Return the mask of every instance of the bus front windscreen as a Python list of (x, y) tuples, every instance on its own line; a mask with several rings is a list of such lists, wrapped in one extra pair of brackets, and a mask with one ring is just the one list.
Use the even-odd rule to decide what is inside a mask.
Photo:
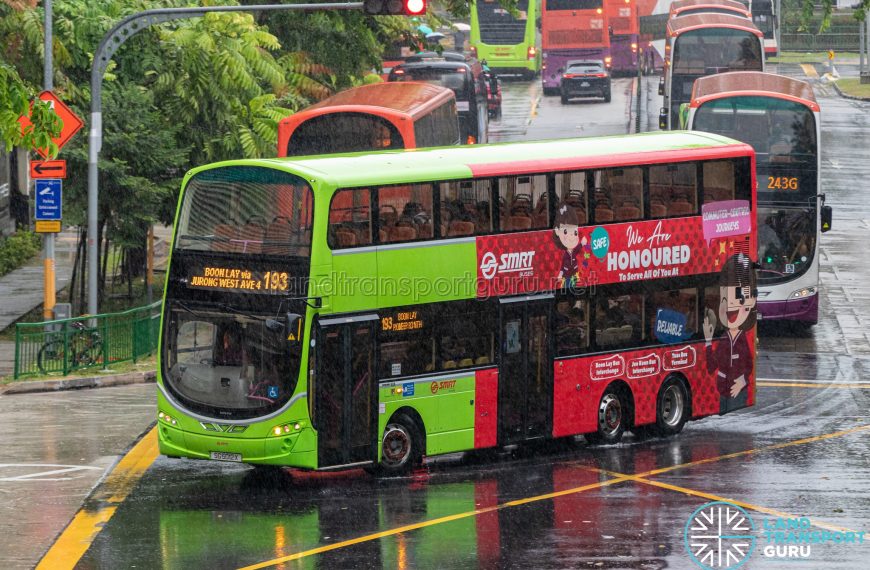
[(271, 413), (288, 401), (295, 388), (299, 371), (301, 343), (287, 343), (285, 330), (265, 318), (190, 307), (182, 303), (172, 303), (167, 312), (166, 332), (163, 342), (164, 383), (171, 393), (188, 409), (212, 417), (251, 418)]
[(758, 274), (760, 285), (770, 285), (791, 280), (803, 274), (811, 265), (816, 247), (816, 212), (814, 207), (763, 206), (758, 205), (758, 240), (760, 269)]
[[(727, 136), (750, 144), (756, 152), (756, 160), (759, 168), (792, 169), (799, 167), (815, 175), (818, 145), (815, 118), (811, 109), (797, 102), (772, 97), (743, 96), (717, 99), (706, 102), (698, 108), (694, 117), (692, 129)], [(808, 183), (804, 180), (792, 181), (762, 180), (759, 175), (759, 193), (770, 192), (785, 194), (791, 193), (808, 194), (801, 187)], [(812, 192), (816, 191), (813, 183)]]
[(745, 31), (728, 28), (706, 28), (685, 32), (676, 39), (673, 58), (673, 74), (698, 76), (729, 71), (762, 71), (762, 51), (761, 40), (755, 35)]
[(517, 5), (517, 14), (516, 18), (496, 0), (481, 0), (476, 3), (477, 16), (480, 30), (480, 38), (483, 43), (491, 45), (515, 45), (524, 42), (527, 20), (528, 0), (518, 0)]
[(175, 249), (185, 251), (206, 251), (237, 254), (244, 256), (264, 255), (277, 256), (307, 256), (310, 250), (313, 209), (313, 196), (310, 188), (303, 179), (291, 174), (272, 169), (244, 166), (208, 169), (195, 175), (186, 186), (178, 219)]
[(293, 132), (288, 142), (287, 156), (295, 156), (355, 152), (404, 148), (403, 138), (396, 127), (383, 117), (361, 113), (330, 113), (312, 118), (300, 124)]

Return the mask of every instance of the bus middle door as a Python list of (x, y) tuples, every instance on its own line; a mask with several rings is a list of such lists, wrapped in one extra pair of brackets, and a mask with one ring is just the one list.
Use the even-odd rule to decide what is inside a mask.
[(351, 320), (343, 319), (326, 319), (320, 322), (317, 337), (317, 370), (315, 380), (315, 425), (318, 435), (318, 468), (335, 467), (373, 461), (376, 457), (377, 427), (377, 393), (375, 381), (374, 342), (376, 315), (369, 315)]
[(500, 308), (500, 352), (498, 403), (498, 423), (499, 443), (503, 445), (546, 436), (551, 430), (552, 388), (552, 364), (550, 330), (550, 313), (553, 295), (503, 299)]

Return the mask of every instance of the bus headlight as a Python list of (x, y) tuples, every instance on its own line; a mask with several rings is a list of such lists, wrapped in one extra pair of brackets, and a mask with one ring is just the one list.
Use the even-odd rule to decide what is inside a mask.
[(176, 419), (171, 417), (170, 415), (160, 411), (158, 414), (158, 419), (172, 425), (177, 425), (177, 421)]
[(795, 291), (790, 295), (789, 299), (794, 299), (805, 298), (816, 294), (818, 288), (814, 287), (807, 287), (799, 290)]
[(295, 431), (299, 431), (303, 426), (303, 422), (296, 422), (292, 424), (284, 424), (272, 427), (271, 434), (274, 436), (280, 436), (288, 434)]

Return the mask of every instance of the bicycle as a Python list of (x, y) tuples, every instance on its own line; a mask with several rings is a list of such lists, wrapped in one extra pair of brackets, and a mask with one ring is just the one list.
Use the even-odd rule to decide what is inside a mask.
[(103, 354), (103, 341), (98, 331), (87, 328), (83, 322), (77, 321), (70, 324), (76, 331), (71, 333), (67, 343), (63, 338), (64, 333), (53, 333), (54, 339), (44, 343), (37, 354), (37, 363), (39, 371), (44, 374), (51, 372), (64, 371), (64, 366), (66, 351), (69, 350), (69, 357), (67, 369), (71, 369), (87, 367), (101, 362)]

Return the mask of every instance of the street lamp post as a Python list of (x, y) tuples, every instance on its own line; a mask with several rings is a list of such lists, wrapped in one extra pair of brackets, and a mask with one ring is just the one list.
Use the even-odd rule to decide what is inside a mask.
[(102, 141), (102, 79), (110, 60), (119, 47), (128, 39), (140, 31), (152, 25), (174, 20), (200, 17), (208, 13), (233, 12), (300, 11), (362, 10), (364, 2), (346, 2), (342, 3), (256, 5), (242, 6), (223, 6), (153, 9), (137, 13), (122, 19), (103, 37), (96, 51), (91, 73), (91, 102), (88, 163), (87, 251), (88, 283), (88, 313), (93, 314), (99, 313), (98, 289), (99, 245), (97, 241), (98, 219), (98, 162)]

